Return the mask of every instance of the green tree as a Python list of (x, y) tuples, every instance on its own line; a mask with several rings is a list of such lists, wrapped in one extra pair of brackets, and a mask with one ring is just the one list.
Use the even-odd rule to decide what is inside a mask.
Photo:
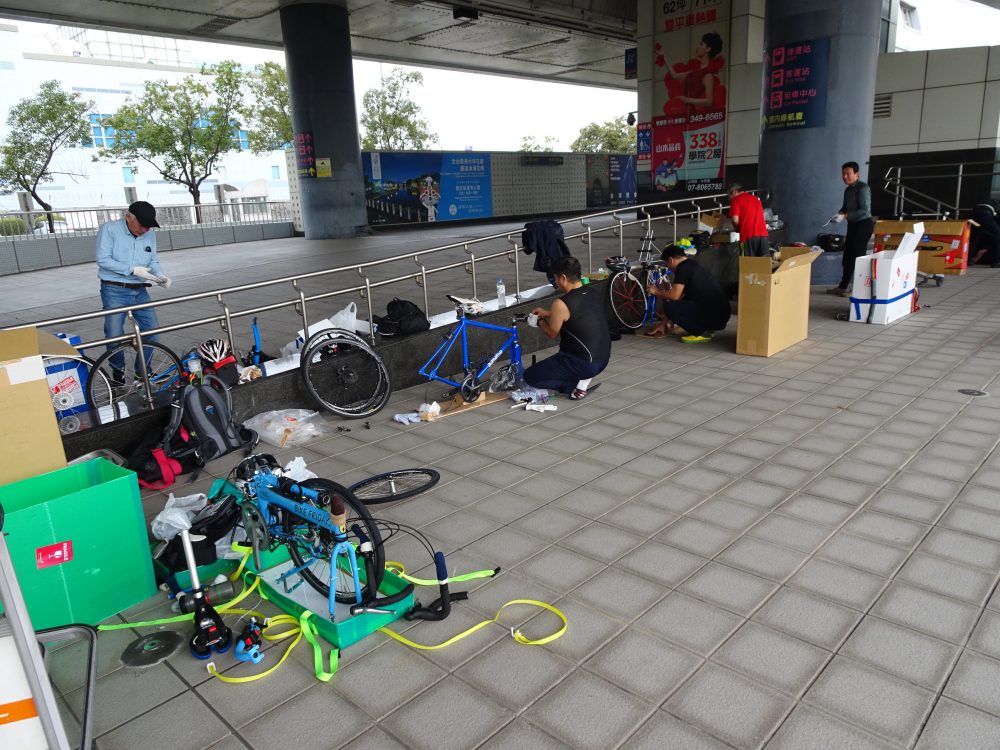
[(248, 140), (251, 151), (256, 154), (260, 154), (283, 148), (292, 142), (293, 132), (287, 74), (285, 67), (273, 62), (266, 62), (256, 66), (247, 76), (245, 80), (248, 98), (243, 100), (239, 109), (240, 115), (249, 128)]
[(627, 124), (625, 116), (602, 124), (591, 123), (581, 128), (578, 138), (571, 144), (571, 151), (581, 153), (634, 153), (636, 149), (636, 132), (635, 128)]
[(410, 85), (423, 85), (423, 75), (416, 71), (405, 72), (395, 67), (387, 78), (383, 79), (381, 87), (367, 90), (362, 97), (362, 111), (360, 123), (363, 129), (362, 149), (372, 151), (395, 150), (423, 150), (438, 142), (438, 136), (429, 131), (427, 122), (421, 116), (420, 107), (410, 99), (409, 92)]
[(540, 144), (533, 135), (522, 136), (521, 143), (521, 152), (553, 152), (556, 142), (556, 138), (552, 136), (545, 136), (543, 141)]
[(242, 75), (236, 61), (225, 61), (211, 68), (203, 68), (198, 76), (188, 76), (177, 84), (162, 80), (144, 83), (143, 93), (136, 99), (129, 99), (114, 115), (104, 119), (103, 124), (116, 130), (116, 139), (113, 145), (101, 149), (99, 155), (112, 161), (147, 162), (166, 180), (182, 185), (188, 190), (196, 207), (197, 220), (201, 221), (200, 185), (216, 170), (226, 152), (241, 149), (234, 131), (240, 127), (237, 115), (242, 93)]
[(21, 100), (8, 112), (7, 121), (10, 131), (9, 139), (0, 149), (0, 189), (27, 191), (48, 215), (49, 231), (53, 231), (52, 206), (38, 195), (39, 184), (53, 181), (52, 160), (57, 151), (64, 147), (86, 146), (90, 141), (92, 134), (86, 115), (93, 106), (93, 102), (80, 99), (79, 95), (63, 91), (58, 80), (42, 82), (36, 97)]

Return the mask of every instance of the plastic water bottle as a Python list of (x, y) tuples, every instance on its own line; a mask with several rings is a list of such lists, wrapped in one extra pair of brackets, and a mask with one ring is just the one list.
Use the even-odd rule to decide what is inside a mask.
[(497, 292), (498, 308), (503, 308), (507, 306), (505, 286), (502, 278), (499, 278), (497, 284)]

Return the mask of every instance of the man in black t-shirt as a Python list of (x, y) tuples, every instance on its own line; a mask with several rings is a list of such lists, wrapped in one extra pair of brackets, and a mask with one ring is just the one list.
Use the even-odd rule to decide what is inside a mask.
[(590, 387), (590, 380), (605, 369), (610, 359), (611, 339), (604, 308), (604, 297), (593, 287), (582, 285), (580, 262), (570, 255), (554, 260), (549, 269), (554, 278), (553, 283), (564, 295), (553, 302), (551, 309), (537, 308), (532, 311), (532, 316), (537, 316), (537, 327), (551, 339), (560, 338), (560, 347), (558, 353), (527, 368), (524, 373), (524, 381), (533, 387), (554, 390), (567, 394), (574, 400), (583, 399), (587, 394), (587, 389), (594, 390), (597, 386)]
[(670, 244), (662, 253), (662, 258), (673, 273), (673, 283), (669, 289), (662, 289), (653, 285), (647, 286), (647, 293), (662, 300), (663, 320), (646, 334), (653, 337), (662, 337), (677, 324), (688, 334), (680, 338), (683, 343), (703, 343), (711, 341), (711, 332), (725, 328), (731, 314), (730, 304), (720, 284), (709, 271), (690, 259), (683, 248)]

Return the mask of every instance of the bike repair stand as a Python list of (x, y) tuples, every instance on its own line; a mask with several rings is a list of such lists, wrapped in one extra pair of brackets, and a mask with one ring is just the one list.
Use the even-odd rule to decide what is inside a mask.
[(28, 750), (48, 748), (52, 750), (70, 750), (69, 744), (55, 698), (21, 591), (17, 581), (2, 529), (0, 529), (0, 601), (4, 608), (4, 615), (0, 617), (0, 674), (4, 675), (0, 688), (0, 747)]
[[(194, 597), (194, 634), (190, 640), (191, 653), (198, 659), (208, 659), (212, 652), (225, 653), (232, 644), (233, 638), (231, 629), (225, 625), (221, 617), (205, 597), (205, 590), (201, 585), (192, 544), (192, 538), (188, 530), (184, 529), (180, 531), (185, 557), (189, 568), (191, 588), (190, 596)], [(205, 538), (196, 536), (197, 542)]]

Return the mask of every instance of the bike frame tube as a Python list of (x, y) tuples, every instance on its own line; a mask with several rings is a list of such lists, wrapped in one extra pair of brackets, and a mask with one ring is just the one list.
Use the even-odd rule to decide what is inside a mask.
[[(419, 370), (419, 374), (432, 380), (436, 380), (457, 388), (462, 384), (439, 374), (439, 370), (457, 341), (462, 342), (463, 370), (480, 379), (507, 349), (511, 349), (511, 361), (515, 358), (514, 350), (515, 346), (517, 362), (520, 368), (520, 348), (515, 327), (507, 327), (476, 321), (464, 317), (449, 333), (446, 339)], [(468, 352), (468, 335), (467, 330), (469, 326), (509, 334), (507, 339), (490, 359), (476, 372), (471, 373)]]

